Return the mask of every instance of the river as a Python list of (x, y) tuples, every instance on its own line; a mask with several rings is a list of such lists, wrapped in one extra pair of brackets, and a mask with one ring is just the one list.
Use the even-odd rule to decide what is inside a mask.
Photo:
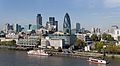
[(80, 58), (66, 57), (58, 57), (48, 56), (50, 57), (44, 56), (38, 56), (28, 55), (27, 56), (26, 51), (20, 51), (6, 50), (0, 49), (0, 66), (120, 66), (120, 60), (111, 60), (111, 63), (106, 65), (100, 64), (96, 64), (90, 63), (85, 60), (88, 60), (84, 58)]

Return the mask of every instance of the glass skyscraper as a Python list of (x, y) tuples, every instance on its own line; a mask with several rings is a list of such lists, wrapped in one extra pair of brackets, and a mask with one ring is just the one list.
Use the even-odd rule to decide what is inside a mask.
[(80, 27), (80, 23), (76, 23), (76, 33), (79, 33), (81, 28)]
[(40, 29), (42, 26), (42, 18), (41, 14), (37, 14), (37, 20), (36, 18), (37, 24), (37, 29)]
[(64, 19), (63, 28), (63, 32), (66, 33), (71, 34), (71, 23), (70, 18), (68, 13), (66, 13)]

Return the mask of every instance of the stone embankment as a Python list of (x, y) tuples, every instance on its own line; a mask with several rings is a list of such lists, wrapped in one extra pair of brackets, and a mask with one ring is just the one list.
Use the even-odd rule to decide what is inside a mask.
[(54, 55), (52, 56), (60, 56), (73, 57), (84, 57), (82, 58), (89, 57), (99, 57), (103, 55), (104, 54), (96, 53), (85, 52), (81, 52), (69, 53), (57, 52), (50, 52)]
[[(99, 53), (87, 52), (79, 52), (69, 53), (57, 52), (50, 52), (54, 55), (52, 56), (58, 56), (71, 57), (78, 57), (82, 58), (95, 57), (103, 57), (103, 54)], [(120, 55), (116, 54), (106, 54), (106, 58), (120, 58)]]

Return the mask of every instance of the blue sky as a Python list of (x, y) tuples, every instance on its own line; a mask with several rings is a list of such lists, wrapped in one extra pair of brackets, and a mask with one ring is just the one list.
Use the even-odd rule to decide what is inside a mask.
[(81, 26), (87, 29), (91, 29), (93, 27), (99, 27), (103, 29), (108, 28), (112, 25), (116, 25), (120, 26), (120, 0), (0, 0), (0, 21), (1, 25), (2, 25), (6, 23), (14, 23), (23, 24), (21, 25), (32, 23), (30, 24), (35, 24), (36, 22), (36, 14), (41, 13), (43, 17), (43, 24), (45, 24), (47, 20), (48, 22), (48, 17), (53, 16), (57, 18), (55, 19), (59, 21), (59, 27), (62, 31), (62, 29), (61, 25), (63, 24), (63, 19), (66, 12), (68, 12), (70, 16), (72, 24), (72, 27), (75, 28), (75, 23), (77, 22), (81, 23)]

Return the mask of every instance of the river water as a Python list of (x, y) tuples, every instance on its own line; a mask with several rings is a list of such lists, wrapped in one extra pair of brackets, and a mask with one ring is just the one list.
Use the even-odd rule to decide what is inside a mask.
[(42, 56), (38, 56), (28, 55), (27, 56), (26, 51), (17, 51), (9, 50), (5, 50), (1, 49), (3, 50), (0, 49), (0, 66), (120, 66), (120, 61), (118, 60), (111, 60), (111, 63), (106, 65), (100, 64), (96, 64), (90, 63), (85, 60), (88, 60), (84, 58), (80, 58), (66, 57), (58, 57), (48, 56), (50, 57)]

